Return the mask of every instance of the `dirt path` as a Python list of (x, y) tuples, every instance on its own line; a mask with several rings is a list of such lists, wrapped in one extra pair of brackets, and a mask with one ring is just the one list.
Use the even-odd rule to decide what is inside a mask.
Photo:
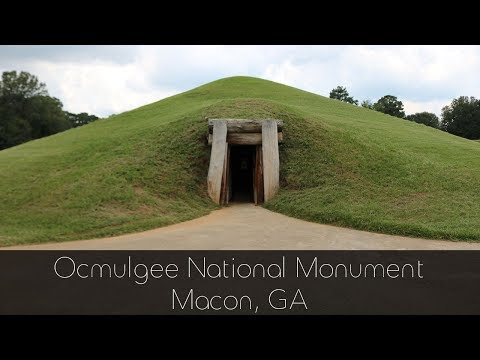
[(480, 249), (480, 243), (455, 242), (419, 239), (379, 234), (307, 222), (282, 215), (251, 204), (238, 204), (215, 211), (208, 215), (191, 221), (143, 232), (99, 239), (11, 247), (2, 249), (91, 250), (176, 249), (188, 250), (192, 249), (299, 249), (392, 249)]

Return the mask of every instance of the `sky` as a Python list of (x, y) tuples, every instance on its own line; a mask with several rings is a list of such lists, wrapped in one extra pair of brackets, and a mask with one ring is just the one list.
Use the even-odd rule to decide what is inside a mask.
[(102, 117), (132, 109), (193, 88), (218, 79), (231, 76), (253, 76), (282, 83), (328, 97), (330, 91), (337, 86), (345, 86), (352, 97), (361, 101), (367, 99), (374, 101), (385, 95), (393, 95), (403, 102), (407, 114), (424, 111), (440, 114), (443, 106), (450, 104), (453, 99), (462, 95), (480, 97), (480, 46), (368, 46), (364, 45), (340, 46), (293, 46), (263, 45), (241, 46), (237, 45), (157, 46), (148, 45), (110, 46), (48, 45), (18, 46), (0, 46), (0, 72), (13, 70), (30, 72), (46, 83), (49, 94), (61, 100), (65, 110), (76, 113), (87, 112)]

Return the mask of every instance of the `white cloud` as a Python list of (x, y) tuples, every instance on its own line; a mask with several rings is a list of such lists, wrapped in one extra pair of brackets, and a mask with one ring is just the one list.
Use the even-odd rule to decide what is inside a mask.
[(445, 99), (441, 100), (423, 101), (425, 102), (417, 101), (419, 102), (413, 101), (403, 101), (405, 113), (408, 115), (418, 112), (430, 112), (435, 114), (440, 117), (441, 111), (443, 107), (451, 103), (451, 99)]
[(14, 69), (32, 72), (45, 82), (51, 94), (61, 100), (67, 110), (74, 112), (86, 111), (102, 116), (117, 113), (143, 105), (222, 77), (240, 75), (257, 76), (283, 83), (327, 96), (330, 90), (338, 85), (346, 86), (352, 96), (360, 100), (368, 99), (375, 100), (386, 94), (394, 95), (403, 101), (407, 113), (429, 111), (439, 115), (442, 107), (450, 103), (453, 98), (462, 95), (480, 97), (480, 46), (224, 46), (130, 46), (40, 47), (0, 47), (0, 71)]
[(177, 89), (161, 88), (156, 87), (148, 82), (148, 72), (134, 64), (128, 64), (124, 65), (101, 61), (95, 61), (86, 65), (71, 63), (53, 63), (41, 61), (32, 63), (31, 71), (43, 81), (47, 83), (50, 94), (57, 97), (63, 102), (66, 109), (72, 112), (86, 112), (106, 116), (112, 113), (117, 113), (131, 109), (150, 103), (179, 92)]
[(306, 79), (303, 79), (301, 66), (294, 66), (289, 59), (279, 64), (269, 64), (262, 75), (262, 77), (270, 80), (288, 85), (295, 85), (301, 82), (304, 88), (307, 86), (305, 82)]

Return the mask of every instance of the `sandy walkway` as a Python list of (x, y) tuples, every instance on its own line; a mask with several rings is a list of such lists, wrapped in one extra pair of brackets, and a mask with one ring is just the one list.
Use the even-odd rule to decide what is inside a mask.
[(37, 249), (100, 250), (121, 249), (125, 250), (142, 249), (146, 250), (163, 249), (180, 249), (184, 250), (195, 249), (298, 249), (412, 249), (480, 249), (480, 243), (455, 242), (420, 239), (378, 234), (307, 222), (282, 215), (251, 204), (238, 204), (215, 211), (208, 215), (191, 221), (139, 233), (118, 236), (107, 238), (37, 245), (8, 247), (2, 249)]

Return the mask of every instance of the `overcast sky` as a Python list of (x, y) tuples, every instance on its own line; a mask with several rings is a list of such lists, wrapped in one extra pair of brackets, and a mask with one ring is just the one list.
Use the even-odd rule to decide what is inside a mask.
[(264, 78), (296, 87), (322, 95), (328, 96), (331, 89), (339, 85), (346, 86), (351, 96), (359, 100), (369, 99), (375, 101), (383, 95), (396, 95), (404, 104), (407, 115), (419, 111), (429, 111), (440, 115), (441, 108), (450, 103), (453, 98), (463, 95), (480, 97), (480, 46), (257, 46), (39, 46), (0, 46), (0, 71), (11, 70), (24, 70), (38, 76), (41, 81), (46, 83), (49, 93), (62, 101), (65, 109), (71, 112), (88, 112), (102, 117), (138, 107), (223, 77), (242, 75)]

